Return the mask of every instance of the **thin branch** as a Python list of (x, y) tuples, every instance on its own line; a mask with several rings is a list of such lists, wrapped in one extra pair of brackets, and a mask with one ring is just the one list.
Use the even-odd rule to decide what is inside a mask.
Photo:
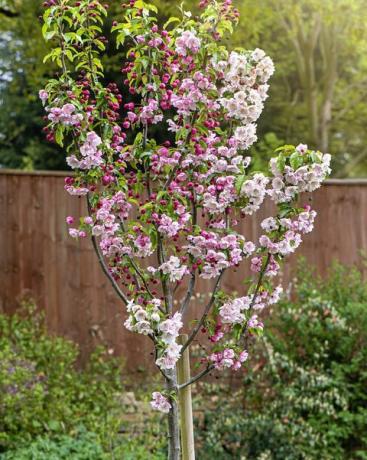
[(259, 277), (254, 293), (249, 309), (250, 310), (251, 310), (256, 301), (263, 278), (267, 268), (270, 261), (270, 254), (268, 254), (264, 266), (261, 271)]
[(114, 289), (117, 294), (125, 304), (126, 305), (127, 305), (129, 301), (125, 295), (120, 289), (116, 282), (109, 271), (109, 270), (103, 256), (97, 243), (96, 239), (94, 235), (93, 234), (91, 238), (92, 240), (93, 246), (98, 258), (98, 260), (101, 266), (103, 271), (105, 274), (109, 279)]
[[(196, 270), (191, 271), (191, 275), (188, 287), (185, 298), (184, 298), (179, 311), (182, 315), (186, 312), (185, 311), (189, 305), (194, 290), (196, 279)], [(195, 195), (193, 196), (192, 209), (192, 225), (195, 226), (197, 222), (197, 212)], [(193, 259), (192, 255), (190, 255), (190, 261), (192, 264), (193, 260)], [(193, 190), (193, 194), (195, 193)]]
[[(151, 297), (152, 298), (154, 297), (150, 290), (150, 289), (145, 279), (143, 274), (140, 270), (138, 266), (135, 262), (133, 258), (128, 255), (126, 255), (127, 258), (134, 269), (136, 273), (137, 276), (139, 277), (143, 284), (146, 290)], [(121, 229), (125, 232), (125, 228), (122, 220), (120, 218), (120, 225)], [(137, 283), (140, 290), (140, 285), (137, 279)]]
[[(110, 272), (107, 265), (99, 246), (94, 235), (91, 236), (93, 246), (97, 256), (98, 260), (103, 271), (110, 281), (115, 291), (122, 301), (127, 305), (129, 302), (127, 298), (123, 292), (121, 290), (113, 277)], [(89, 198), (89, 196), (87, 196), (87, 200), (88, 212), (90, 216), (91, 214), (91, 206)]]
[(2, 15), (10, 18), (19, 17), (20, 15), (20, 13), (15, 11), (9, 10), (3, 7), (0, 7), (0, 15)]
[(215, 298), (220, 282), (225, 270), (223, 269), (217, 278), (212, 294), (211, 298), (206, 306), (203, 314), (201, 318), (198, 322), (194, 329), (192, 331), (187, 341), (183, 346), (181, 350), (182, 354), (185, 350), (191, 343), (195, 338), (205, 321), (215, 300)]
[(180, 385), (178, 385), (178, 390), (181, 390), (194, 383), (209, 373), (215, 368), (214, 364), (212, 364), (195, 376), (193, 377), (188, 381)]

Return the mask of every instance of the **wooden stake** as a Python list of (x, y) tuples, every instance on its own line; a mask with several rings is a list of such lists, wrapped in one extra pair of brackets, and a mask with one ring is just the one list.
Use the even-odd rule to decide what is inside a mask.
[[(180, 420), (181, 436), (182, 460), (195, 460), (194, 434), (192, 406), (191, 387), (190, 385), (179, 391), (179, 400)], [(186, 348), (177, 364), (178, 383), (182, 384), (190, 380), (190, 370), (189, 347)], [(178, 337), (178, 343), (182, 345), (188, 340), (188, 334), (183, 334)]]

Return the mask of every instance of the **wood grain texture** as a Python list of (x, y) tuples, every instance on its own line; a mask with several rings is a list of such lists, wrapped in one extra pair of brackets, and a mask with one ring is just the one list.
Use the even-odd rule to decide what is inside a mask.
[[(0, 171), (0, 310), (9, 313), (14, 312), (22, 297), (31, 295), (40, 307), (45, 310), (48, 328), (53, 332), (64, 335), (80, 343), (83, 357), (97, 344), (104, 343), (115, 352), (125, 356), (129, 370), (136, 369), (137, 362), (141, 371), (149, 368), (151, 345), (149, 339), (128, 332), (122, 325), (125, 317), (124, 308), (101, 271), (89, 240), (76, 241), (68, 236), (65, 221), (67, 215), (78, 217), (86, 214), (85, 201), (68, 195), (63, 188), (65, 173), (48, 173), (36, 174)], [(356, 264), (367, 274), (361, 258), (361, 251), (367, 252), (367, 181), (344, 182), (332, 181), (313, 195), (312, 205), (318, 212), (314, 233), (305, 236), (303, 245), (297, 254), (302, 254), (316, 267), (319, 274), (324, 276), (334, 259), (348, 265)], [(241, 232), (249, 239), (255, 241), (259, 235), (259, 224), (261, 220), (271, 214), (271, 204), (267, 203), (256, 217), (243, 221)], [(224, 277), (223, 284), (226, 289), (243, 293), (242, 281), (249, 273), (246, 265)], [(286, 284), (294, 276), (296, 257), (291, 257), (290, 263), (285, 266), (283, 280)], [(189, 317), (196, 318), (203, 307), (203, 301), (197, 300), (190, 308)], [(211, 283), (201, 280), (198, 285), (204, 295)], [(303, 204), (308, 203), (308, 197), (304, 197)]]

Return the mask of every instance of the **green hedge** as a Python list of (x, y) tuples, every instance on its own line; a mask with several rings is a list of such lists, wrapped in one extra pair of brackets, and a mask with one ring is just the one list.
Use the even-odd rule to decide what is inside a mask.
[[(218, 402), (215, 409), (206, 412), (204, 425), (200, 434), (200, 441), (203, 445), (201, 459), (218, 458), (285, 460), (340, 459), (367, 459), (367, 286), (358, 270), (335, 265), (326, 280), (320, 280), (303, 264), (298, 272), (296, 281), (291, 290), (292, 300), (285, 299), (269, 313), (264, 341), (259, 344), (247, 375), (238, 389), (233, 391), (225, 385), (221, 387)], [(204, 398), (219, 394), (215, 386), (205, 385)]]

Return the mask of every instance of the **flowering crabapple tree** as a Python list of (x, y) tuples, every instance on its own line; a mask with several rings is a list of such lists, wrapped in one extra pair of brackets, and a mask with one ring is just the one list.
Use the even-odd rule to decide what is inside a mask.
[[(137, 0), (124, 4), (124, 21), (112, 23), (117, 45), (129, 48), (121, 69), (128, 97), (122, 98), (117, 82), (105, 83), (101, 58), (107, 41), (101, 34), (108, 8), (97, 0), (47, 0), (42, 34), (55, 45), (45, 59), (53, 61), (60, 68), (57, 78), (51, 79), (39, 93), (47, 114), (45, 130), (48, 140), (66, 147), (68, 164), (76, 173), (65, 180), (65, 191), (72, 195), (86, 197), (89, 213), (75, 225), (73, 216), (67, 217), (70, 235), (75, 238), (91, 237), (100, 263), (127, 311), (126, 329), (150, 337), (155, 353), (155, 362), (166, 384), (152, 395), (152, 407), (168, 415), (169, 459), (180, 459), (179, 413), (177, 399), (180, 392), (212, 371), (241, 370), (249, 355), (249, 340), (263, 331), (263, 324), (258, 314), (266, 307), (277, 302), (282, 288), (272, 281), (279, 271), (282, 260), (299, 246), (303, 235), (312, 230), (316, 212), (308, 206), (299, 207), (299, 194), (316, 190), (330, 171), (330, 155), (311, 150), (306, 145), (286, 146), (277, 150), (270, 162), (268, 174), (250, 172), (251, 158), (245, 153), (256, 140), (256, 125), (268, 93), (268, 81), (274, 71), (273, 63), (262, 50), (228, 50), (224, 43), (238, 21), (238, 12), (230, 1), (204, 0), (200, 2), (201, 13), (198, 18), (182, 10), (179, 18), (173, 16), (162, 26), (158, 25), (156, 6)], [(177, 383), (176, 365), (182, 354), (200, 335), (208, 339), (199, 359), (201, 369), (189, 381)], [(241, 221), (256, 213), (267, 196), (276, 204), (276, 212), (261, 222), (262, 235), (258, 241), (250, 241), (238, 231)], [(225, 272), (243, 265), (247, 262), (254, 278), (244, 296), (238, 297), (221, 289), (221, 281)], [(207, 304), (194, 323), (187, 322), (187, 311), (192, 308), (199, 277), (212, 282)], [(179, 344), (177, 338), (185, 330), (188, 334), (185, 343)], [(157, 142), (155, 125), (159, 126), (161, 142)]]

